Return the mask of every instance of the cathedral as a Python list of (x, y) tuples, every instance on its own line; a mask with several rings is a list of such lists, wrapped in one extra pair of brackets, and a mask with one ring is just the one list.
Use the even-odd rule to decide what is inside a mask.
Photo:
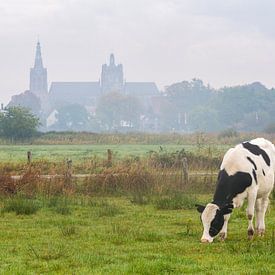
[(13, 96), (8, 106), (16, 106), (21, 105), (32, 109), (34, 113), (44, 119), (46, 126), (47, 124), (47, 119), (57, 110), (62, 107), (74, 104), (78, 104), (84, 106), (88, 112), (95, 114), (98, 101), (100, 97), (109, 93), (114, 92), (133, 96), (139, 99), (142, 104), (147, 108), (148, 108), (153, 97), (158, 97), (160, 93), (155, 83), (153, 82), (126, 82), (124, 79), (123, 68), (123, 64), (116, 64), (114, 54), (111, 54), (109, 60), (109, 64), (102, 64), (101, 77), (99, 81), (95, 81), (79, 82), (75, 81), (61, 82), (52, 82), (48, 90), (47, 70), (43, 64), (40, 42), (37, 42), (36, 48), (35, 59), (33, 68), (30, 69), (30, 81), (29, 90), (21, 94)]

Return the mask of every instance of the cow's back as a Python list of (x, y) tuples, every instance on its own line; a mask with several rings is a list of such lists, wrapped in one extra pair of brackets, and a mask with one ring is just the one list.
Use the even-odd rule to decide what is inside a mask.
[(274, 181), (274, 160), (275, 152), (274, 145), (270, 142), (262, 138), (258, 138), (238, 145), (233, 148), (229, 149), (226, 153), (223, 159), (220, 169), (226, 171), (229, 176), (235, 175), (237, 173), (241, 172), (250, 174), (253, 180), (251, 184), (252, 188), (254, 185), (257, 189), (260, 197), (265, 194), (271, 191), (273, 187)]

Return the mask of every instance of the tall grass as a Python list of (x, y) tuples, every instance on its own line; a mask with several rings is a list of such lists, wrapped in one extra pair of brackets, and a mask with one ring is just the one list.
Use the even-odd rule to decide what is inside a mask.
[(197, 202), (198, 201), (196, 196), (191, 194), (178, 193), (174, 193), (174, 194), (156, 199), (154, 203), (156, 208), (162, 210), (169, 210), (188, 209), (194, 209)]
[(13, 197), (15, 198), (11, 198), (4, 201), (4, 203), (3, 207), (1, 211), (2, 213), (11, 212), (15, 212), (17, 216), (18, 215), (30, 215), (36, 213), (40, 208), (40, 206), (38, 202), (37, 201), (24, 198), (20, 197)]

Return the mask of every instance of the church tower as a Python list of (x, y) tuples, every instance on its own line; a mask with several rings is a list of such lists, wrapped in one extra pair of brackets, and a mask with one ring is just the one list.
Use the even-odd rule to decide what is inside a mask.
[(102, 65), (101, 80), (101, 89), (103, 94), (105, 94), (111, 92), (118, 92), (122, 93), (124, 84), (123, 81), (123, 68), (121, 64), (116, 65), (115, 62), (114, 53), (110, 55), (109, 65), (106, 64)]
[(48, 93), (47, 74), (47, 69), (43, 67), (42, 57), (41, 52), (40, 42), (38, 41), (37, 43), (34, 67), (30, 69), (30, 91), (41, 99), (45, 97)]

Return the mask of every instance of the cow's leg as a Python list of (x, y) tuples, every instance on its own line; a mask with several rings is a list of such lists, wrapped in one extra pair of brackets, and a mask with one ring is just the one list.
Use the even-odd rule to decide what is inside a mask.
[(259, 236), (263, 236), (265, 232), (265, 220), (264, 222), (265, 217), (266, 209), (267, 211), (269, 201), (268, 197), (264, 197), (266, 198), (257, 199), (256, 204), (256, 227), (257, 233)]
[(247, 196), (248, 202), (247, 211), (248, 225), (248, 238), (251, 239), (253, 238), (254, 232), (253, 221), (255, 206), (257, 194), (257, 190), (251, 190), (248, 194), (248, 198)]
[(223, 241), (227, 238), (227, 229), (228, 223), (230, 216), (230, 214), (226, 214), (228, 215), (224, 215), (224, 224), (221, 230), (220, 235), (220, 240)]

